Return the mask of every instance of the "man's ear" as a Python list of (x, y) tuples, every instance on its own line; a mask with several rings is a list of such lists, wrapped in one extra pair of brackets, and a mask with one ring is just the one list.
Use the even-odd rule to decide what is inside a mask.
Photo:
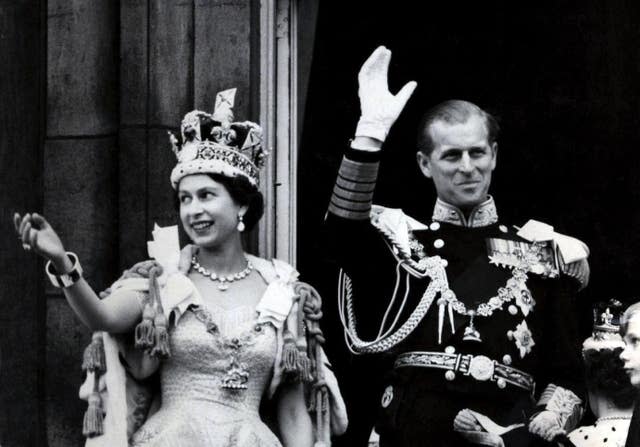
[(431, 171), (430, 157), (423, 152), (419, 150), (416, 155), (418, 165), (420, 169), (424, 176), (428, 178), (432, 178)]
[(493, 157), (492, 158), (492, 163), (491, 170), (493, 171), (495, 169), (497, 161), (498, 147), (498, 143), (496, 142), (494, 142), (491, 147)]

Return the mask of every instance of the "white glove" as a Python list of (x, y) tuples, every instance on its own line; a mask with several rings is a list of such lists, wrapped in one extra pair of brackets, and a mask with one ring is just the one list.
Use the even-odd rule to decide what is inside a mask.
[(537, 414), (529, 423), (529, 430), (531, 433), (536, 435), (548, 442), (552, 442), (556, 436), (567, 433), (560, 425), (558, 420), (558, 416), (554, 411), (544, 410)]
[(459, 411), (454, 420), (453, 425), (455, 431), (483, 431), (482, 427), (474, 416), (470, 410), (466, 408), (460, 411)]
[(408, 82), (396, 95), (392, 95), (389, 90), (387, 78), (388, 68), (392, 52), (383, 46), (379, 46), (363, 64), (358, 76), (361, 116), (357, 126), (355, 136), (373, 138), (382, 142), (386, 139), (390, 129), (400, 114), (418, 84), (414, 81)]

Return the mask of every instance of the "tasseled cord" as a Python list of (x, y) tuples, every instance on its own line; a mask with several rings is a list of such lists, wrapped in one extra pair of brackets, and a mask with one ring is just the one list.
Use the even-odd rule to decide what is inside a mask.
[(313, 381), (312, 364), (307, 353), (307, 344), (304, 331), (298, 334), (297, 341), (292, 332), (285, 328), (283, 336), (283, 364), (285, 373), (291, 378), (296, 381), (305, 383), (309, 383)]
[(84, 349), (82, 368), (85, 371), (95, 372), (99, 375), (104, 373), (106, 370), (106, 363), (103, 339), (101, 332), (94, 332), (92, 335), (92, 342)]
[(297, 346), (299, 354), (298, 365), (298, 370), (300, 382), (309, 383), (313, 382), (312, 365), (307, 353), (307, 346), (306, 341), (303, 337), (303, 343), (298, 343)]
[(144, 307), (141, 322), (135, 327), (135, 346), (140, 349), (147, 350), (152, 348), (154, 343), (155, 335), (154, 327), (155, 311), (149, 295), (148, 294)]
[(283, 362), (284, 370), (286, 374), (297, 375), (299, 371), (298, 367), (299, 363), (299, 352), (293, 334), (289, 330), (285, 328), (283, 336)]
[(94, 379), (94, 389), (88, 400), (88, 407), (83, 420), (83, 436), (90, 438), (102, 435), (104, 431), (103, 421), (104, 423), (104, 411), (99, 390), (99, 376), (96, 371)]
[(322, 356), (321, 345), (325, 342), (319, 323), (322, 316), (321, 305), (321, 298), (315, 289), (306, 283), (299, 282), (294, 285), (295, 294), (299, 297), (298, 320), (298, 332), (301, 338), (299, 338), (298, 351), (304, 353), (304, 360), (299, 360), (301, 378), (310, 385), (308, 408), (310, 412), (315, 415), (315, 440), (314, 447), (327, 447), (331, 446), (329, 395), (322, 368)]
[(167, 326), (167, 319), (163, 312), (161, 312), (156, 315), (154, 322), (155, 326), (155, 344), (150, 353), (151, 356), (163, 359), (168, 358), (170, 354), (169, 338)]
[(149, 292), (143, 310), (142, 321), (135, 327), (135, 346), (148, 352), (151, 356), (163, 359), (170, 356), (170, 349), (168, 331), (168, 322), (161, 304), (157, 279), (159, 270), (154, 267), (149, 270)]
[[(315, 366), (309, 357), (309, 346), (307, 342), (307, 335), (306, 312), (308, 293), (298, 293), (299, 297), (299, 303), (297, 319), (298, 329), (298, 338), (296, 342), (296, 346), (299, 354), (298, 365), (298, 369), (300, 381), (304, 383), (312, 383), (314, 380), (314, 375), (313, 371)], [(316, 343), (312, 343), (312, 350)]]
[(106, 363), (103, 338), (102, 333), (96, 331), (92, 336), (92, 341), (84, 351), (82, 368), (88, 373), (94, 373), (94, 388), (88, 400), (88, 407), (85, 413), (83, 421), (83, 435), (87, 437), (95, 437), (103, 434), (104, 410), (99, 388), (100, 376), (106, 372)]

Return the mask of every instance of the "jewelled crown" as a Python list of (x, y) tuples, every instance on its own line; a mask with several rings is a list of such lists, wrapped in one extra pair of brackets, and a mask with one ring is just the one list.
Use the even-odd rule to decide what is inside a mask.
[(620, 334), (620, 317), (623, 311), (623, 307), (622, 302), (612, 299), (605, 303), (600, 303), (593, 308), (593, 329), (592, 336), (586, 339), (583, 344), (583, 351), (590, 349), (614, 349), (620, 347), (624, 348), (625, 344)]
[(175, 190), (180, 180), (186, 175), (204, 173), (218, 173), (229, 177), (244, 176), (256, 187), (259, 183), (259, 171), (263, 167), (267, 153), (262, 146), (262, 128), (257, 124), (249, 121), (233, 122), (233, 110), (236, 88), (218, 92), (213, 115), (196, 109), (186, 114), (181, 122), (181, 141), (169, 131), (171, 144), (178, 161), (171, 174), (171, 183)]

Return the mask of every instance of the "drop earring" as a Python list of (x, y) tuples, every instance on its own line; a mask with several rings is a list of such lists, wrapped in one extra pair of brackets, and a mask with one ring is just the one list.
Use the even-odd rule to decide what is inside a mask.
[(245, 230), (245, 225), (243, 219), (243, 215), (239, 214), (238, 217), (237, 231), (242, 232)]

